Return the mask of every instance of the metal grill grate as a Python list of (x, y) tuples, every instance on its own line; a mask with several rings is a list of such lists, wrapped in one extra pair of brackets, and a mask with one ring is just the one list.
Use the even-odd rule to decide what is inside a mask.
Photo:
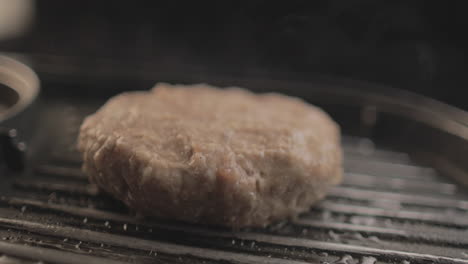
[[(294, 221), (280, 224), (266, 229), (251, 229), (235, 232), (224, 229), (166, 221), (146, 220), (133, 217), (122, 204), (98, 192), (96, 187), (88, 184), (85, 176), (80, 171), (80, 161), (73, 147), (77, 129), (82, 117), (90, 111), (66, 105), (51, 105), (45, 113), (49, 118), (42, 132), (56, 140), (41, 150), (51, 155), (43, 155), (29, 173), (21, 176), (5, 178), (0, 203), (0, 253), (0, 263), (105, 263), (287, 263), (334, 263), (338, 264), (411, 263), (468, 263), (468, 195), (459, 189), (457, 185), (438, 175), (435, 170), (414, 164), (406, 154), (377, 148), (369, 139), (346, 137), (342, 140), (345, 148), (345, 179), (343, 184), (333, 189), (325, 200)], [(69, 127), (68, 131), (56, 130), (57, 127)]]

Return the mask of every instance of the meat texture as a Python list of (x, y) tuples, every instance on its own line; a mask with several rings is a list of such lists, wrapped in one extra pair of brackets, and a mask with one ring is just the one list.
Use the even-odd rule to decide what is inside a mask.
[(99, 110), (85, 119), (80, 130), (78, 145), (84, 160), (83, 169), (91, 181), (110, 194), (143, 215), (199, 223), (232, 227), (261, 226), (296, 216), (324, 197), (329, 187), (340, 182), (342, 175), (342, 157), (339, 128), (322, 110), (306, 103), (300, 99), (272, 93), (258, 95), (239, 88), (220, 89), (205, 84), (193, 85), (172, 85), (160, 83), (150, 91), (126, 92), (112, 98)]

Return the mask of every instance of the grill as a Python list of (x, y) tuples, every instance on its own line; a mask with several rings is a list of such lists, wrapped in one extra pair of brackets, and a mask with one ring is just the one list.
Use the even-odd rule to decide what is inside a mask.
[[(81, 160), (74, 147), (78, 129), (83, 117), (95, 110), (114, 90), (103, 96), (88, 97), (63, 95), (59, 89), (72, 89), (71, 85), (45, 80), (43, 87), (43, 95), (34, 116), (39, 122), (29, 140), (30, 156), (25, 172), (17, 173), (3, 171), (0, 204), (0, 263), (268, 263), (333, 263), (337, 264), (412, 263), (468, 263), (468, 194), (462, 186), (466, 182), (463, 158), (467, 133), (465, 127), (466, 115), (462, 112), (431, 100), (385, 88), (368, 90), (368, 84), (321, 79), (316, 82), (302, 84), (268, 80), (237, 80), (219, 77), (208, 79), (203, 80), (219, 85), (234, 84), (260, 91), (271, 89), (300, 96), (326, 109), (342, 125), (345, 154), (345, 175), (343, 184), (332, 189), (327, 198), (296, 219), (263, 229), (232, 230), (163, 220), (150, 220), (134, 216), (125, 206), (102, 193), (94, 186), (89, 184), (80, 170)], [(184, 82), (199, 82), (198, 77), (185, 76)], [(169, 75), (160, 74), (162, 80), (172, 80)], [(100, 84), (87, 84), (94, 87)]]

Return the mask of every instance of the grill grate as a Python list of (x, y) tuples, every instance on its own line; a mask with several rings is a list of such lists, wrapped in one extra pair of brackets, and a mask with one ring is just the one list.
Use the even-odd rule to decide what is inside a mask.
[(74, 145), (77, 128), (83, 115), (88, 112), (58, 104), (49, 107), (45, 114), (55, 122), (41, 129), (61, 127), (73, 127), (65, 131), (46, 131), (57, 141), (44, 148), (44, 152), (52, 154), (39, 158), (29, 174), (4, 179), (0, 202), (0, 255), (0, 263), (11, 261), (18, 263), (117, 263), (129, 262), (136, 263), (332, 263), (340, 264), (409, 263), (468, 263), (468, 195), (449, 180), (439, 176), (435, 170), (413, 163), (407, 154), (381, 149), (368, 139), (344, 137), (346, 176), (343, 184), (332, 189), (328, 197), (301, 217), (289, 223), (282, 223), (266, 229), (251, 229), (234, 232), (225, 229), (158, 220), (147, 220), (133, 217), (122, 204), (98, 192), (96, 187), (88, 184), (86, 178), (79, 169), (80, 161), (77, 154), (70, 146)]

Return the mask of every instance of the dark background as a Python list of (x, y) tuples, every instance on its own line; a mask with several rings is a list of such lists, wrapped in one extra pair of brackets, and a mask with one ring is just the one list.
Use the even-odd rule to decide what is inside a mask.
[(369, 81), (405, 89), (433, 97), (468, 110), (468, 102), (465, 98), (467, 63), (467, 20), (463, 1), (373, 1), (369, 0), (351, 1), (344, 0), (322, 1), (107, 1), (37, 1), (34, 23), (27, 33), (14, 39), (0, 42), (0, 51), (28, 54), (35, 62), (35, 68), (43, 78), (55, 77), (75, 79), (109, 78), (115, 81), (145, 79), (155, 81), (153, 72), (162, 71), (171, 72), (183, 78), (183, 74), (225, 74), (241, 78), (264, 78), (306, 81), (318, 74)]

